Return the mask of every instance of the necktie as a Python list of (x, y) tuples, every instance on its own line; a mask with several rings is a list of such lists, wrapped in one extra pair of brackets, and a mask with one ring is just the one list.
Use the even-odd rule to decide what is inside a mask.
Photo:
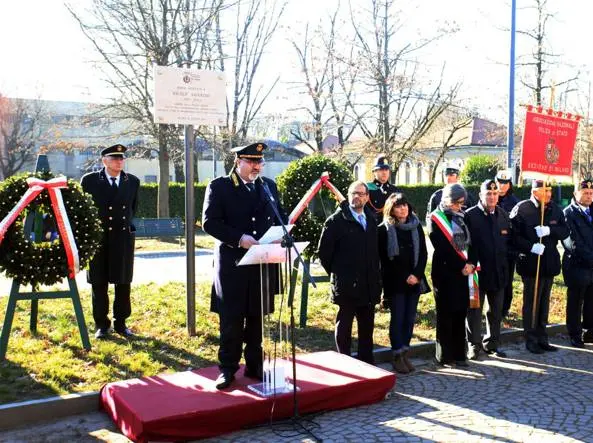
[(248, 187), (249, 191), (253, 191), (255, 190), (255, 186), (254, 183), (250, 182), (245, 184), (247, 185), (246, 186)]
[(593, 221), (592, 220), (591, 214), (590, 212), (590, 208), (586, 208), (585, 211), (585, 213), (589, 222)]
[(358, 217), (359, 222), (363, 228), (365, 231), (366, 229), (366, 220), (364, 216), (365, 215), (359, 214)]
[(116, 190), (118, 187), (116, 183), (116, 178), (114, 177), (110, 177), (111, 183), (112, 181), (111, 185), (112, 189)]

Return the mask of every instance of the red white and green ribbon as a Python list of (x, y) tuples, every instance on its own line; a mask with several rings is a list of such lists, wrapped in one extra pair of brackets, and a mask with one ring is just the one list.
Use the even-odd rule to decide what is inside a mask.
[[(456, 247), (453, 241), (453, 235), (451, 223), (442, 210), (438, 209), (431, 213), (431, 220), (438, 226), (459, 256), (466, 261), (468, 260), (468, 253), (466, 249), (460, 250)], [(468, 275), (468, 281), (470, 304), (474, 304), (477, 302), (479, 307), (479, 280), (477, 272)], [(480, 270), (480, 265), (479, 262), (476, 266), (476, 271)]]
[(0, 243), (2, 242), (8, 229), (26, 207), (45, 189), (48, 191), (52, 206), (61, 241), (64, 247), (66, 254), (69, 272), (69, 278), (74, 278), (75, 274), (79, 271), (79, 256), (78, 251), (61, 193), (61, 189), (69, 187), (68, 186), (66, 177), (57, 177), (47, 181), (32, 177), (27, 179), (29, 188), (14, 207), (4, 218), (0, 223)]
[(329, 172), (324, 172), (319, 179), (316, 180), (295, 207), (289, 216), (289, 224), (294, 224), (300, 215), (308, 205), (321, 188), (323, 186), (327, 187), (334, 195), (339, 202), (341, 202), (346, 198), (341, 193), (329, 180)]

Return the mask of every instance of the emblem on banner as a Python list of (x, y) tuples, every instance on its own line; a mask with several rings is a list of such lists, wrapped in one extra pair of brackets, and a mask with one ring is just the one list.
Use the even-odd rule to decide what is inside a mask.
[(545, 150), (545, 155), (546, 161), (550, 164), (556, 164), (558, 161), (560, 156), (560, 152), (557, 146), (556, 147), (555, 141), (553, 138), (549, 138)]

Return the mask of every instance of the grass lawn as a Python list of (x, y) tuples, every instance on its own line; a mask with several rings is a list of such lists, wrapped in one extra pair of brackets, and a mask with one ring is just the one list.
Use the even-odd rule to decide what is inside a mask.
[[(182, 240), (182, 244), (181, 245), (178, 237), (167, 237), (165, 238), (138, 238), (135, 242), (135, 248), (137, 252), (156, 251), (167, 251), (174, 250), (185, 251), (185, 236)], [(195, 248), (208, 249), (213, 249), (215, 241), (214, 238), (206, 234), (198, 228), (196, 228), (195, 243)]]
[[(185, 285), (178, 282), (159, 286), (154, 284), (133, 286), (132, 297), (133, 312), (129, 325), (139, 333), (139, 337), (128, 341), (114, 334), (111, 340), (97, 341), (91, 336), (92, 350), (88, 352), (82, 349), (73, 309), (68, 300), (42, 300), (39, 304), (38, 334), (32, 337), (28, 326), (29, 302), (18, 303), (5, 362), (0, 362), (0, 404), (69, 393), (98, 390), (104, 383), (119, 380), (171, 371), (179, 371), (216, 364), (218, 329), (217, 315), (208, 312), (209, 305), (210, 283), (197, 284), (196, 296), (197, 314), (197, 335), (189, 338), (186, 331), (185, 305)], [(310, 291), (307, 328), (297, 330), (298, 353), (334, 349), (333, 328), (337, 308), (328, 299), (329, 286), (325, 283)], [(419, 341), (434, 339), (435, 312), (432, 294), (421, 296), (414, 340)], [(566, 289), (558, 277), (553, 290), (550, 312), (550, 323), (564, 323)], [(377, 310), (375, 340), (376, 346), (388, 346), (389, 312)], [(521, 327), (521, 283), (516, 279), (512, 314), (505, 327)], [(81, 296), (87, 324), (92, 325), (89, 292), (82, 292)], [(0, 297), (0, 314), (3, 319), (8, 297)], [(288, 323), (288, 313), (285, 309), (281, 316), (284, 322)], [(295, 303), (298, 324), (300, 300)]]

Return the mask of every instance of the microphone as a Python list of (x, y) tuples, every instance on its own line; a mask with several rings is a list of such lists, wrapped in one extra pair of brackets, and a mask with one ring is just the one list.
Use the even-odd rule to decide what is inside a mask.
[(275, 202), (275, 200), (267, 184), (263, 179), (262, 176), (258, 176), (258, 178), (263, 189), (266, 195), (271, 202)]

